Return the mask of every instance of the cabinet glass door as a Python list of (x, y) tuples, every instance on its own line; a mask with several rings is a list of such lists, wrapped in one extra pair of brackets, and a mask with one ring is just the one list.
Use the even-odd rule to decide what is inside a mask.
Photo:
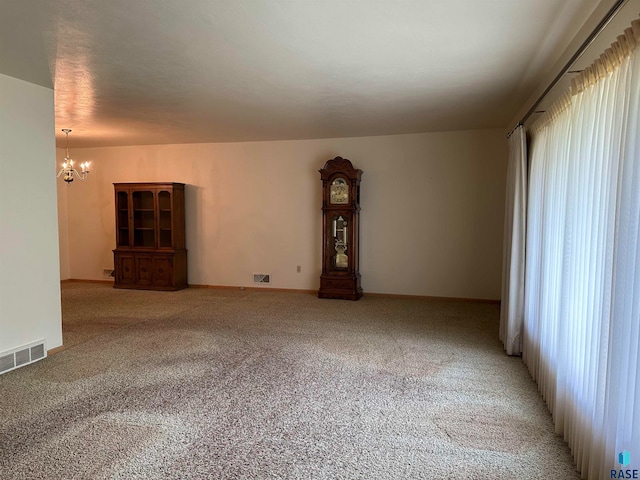
[(172, 221), (171, 214), (172, 216), (171, 203), (171, 195), (169, 191), (159, 191), (158, 196), (159, 230), (159, 248), (171, 248), (173, 244), (172, 241)]
[(133, 240), (133, 246), (140, 247), (155, 248), (155, 220), (154, 195), (154, 191), (135, 191), (132, 193), (133, 209), (133, 227), (134, 231)]
[(129, 246), (130, 239), (129, 236), (129, 226), (128, 193), (124, 191), (119, 191), (117, 194), (117, 224), (118, 228), (117, 235), (117, 246)]

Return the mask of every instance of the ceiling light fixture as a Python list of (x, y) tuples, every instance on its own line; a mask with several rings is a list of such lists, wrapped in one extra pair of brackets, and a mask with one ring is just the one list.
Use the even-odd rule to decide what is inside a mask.
[(73, 160), (69, 157), (68, 140), (68, 135), (73, 130), (69, 129), (61, 129), (66, 135), (66, 150), (65, 161), (63, 162), (62, 167), (58, 172), (57, 177), (62, 176), (64, 181), (70, 184), (74, 180), (74, 176), (81, 180), (85, 180), (89, 174), (89, 162), (84, 162), (80, 164), (81, 170), (79, 173), (73, 166)]

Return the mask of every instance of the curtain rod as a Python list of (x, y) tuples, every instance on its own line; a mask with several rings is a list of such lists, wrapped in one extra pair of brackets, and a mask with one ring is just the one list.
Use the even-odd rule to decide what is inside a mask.
[(525, 123), (533, 113), (536, 113), (536, 109), (540, 103), (548, 94), (559, 81), (568, 71), (575, 62), (584, 52), (604, 29), (611, 20), (628, 0), (617, 0), (607, 13), (568, 61), (550, 84), (538, 98), (529, 110), (511, 131), (507, 136), (507, 139), (521, 125)]

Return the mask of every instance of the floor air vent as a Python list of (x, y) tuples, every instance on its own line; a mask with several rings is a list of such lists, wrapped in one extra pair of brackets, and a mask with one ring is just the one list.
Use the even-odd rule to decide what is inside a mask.
[(253, 277), (253, 282), (259, 284), (270, 284), (270, 275), (268, 274), (254, 274)]
[(46, 357), (46, 352), (44, 344), (44, 339), (6, 352), (0, 353), (0, 374), (4, 373), (39, 360)]

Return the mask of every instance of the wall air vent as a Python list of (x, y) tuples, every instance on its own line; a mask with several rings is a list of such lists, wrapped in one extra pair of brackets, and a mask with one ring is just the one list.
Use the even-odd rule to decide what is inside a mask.
[(0, 373), (11, 370), (15, 368), (15, 359), (14, 354), (10, 354), (8, 355), (4, 355), (0, 356)]
[(47, 355), (46, 354), (44, 347), (44, 343), (40, 343), (40, 344), (35, 345), (30, 348), (31, 356), (31, 360), (32, 362), (43, 358)]
[(25, 365), (29, 363), (30, 361), (30, 352), (28, 348), (21, 350), (15, 352), (15, 366), (17, 367)]
[(42, 359), (46, 357), (46, 352), (44, 340), (40, 340), (17, 348), (9, 351), (0, 353), (0, 374), (7, 372)]
[(260, 284), (269, 284), (271, 283), (270, 278), (270, 274), (254, 274), (253, 277), (253, 283)]

